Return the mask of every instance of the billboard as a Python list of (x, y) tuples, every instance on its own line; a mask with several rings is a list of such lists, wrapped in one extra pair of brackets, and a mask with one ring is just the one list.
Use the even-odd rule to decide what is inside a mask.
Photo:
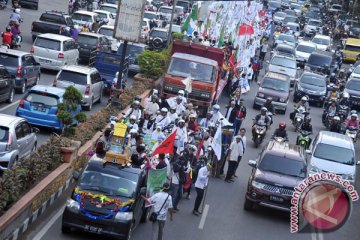
[(115, 23), (114, 32), (114, 38), (121, 40), (135, 42), (139, 42), (141, 32), (142, 28), (143, 15), (145, 0), (119, 0), (118, 10)]

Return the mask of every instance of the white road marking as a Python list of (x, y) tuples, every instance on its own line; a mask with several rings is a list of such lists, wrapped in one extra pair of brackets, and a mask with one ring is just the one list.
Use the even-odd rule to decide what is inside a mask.
[(1, 112), (13, 106), (18, 104), (20, 101), (21, 100), (18, 100), (14, 102), (10, 104), (9, 104), (6, 106), (2, 108), (0, 108), (0, 112)]
[(63, 213), (65, 206), (64, 206), (60, 208), (60, 209), (47, 223), (36, 235), (33, 239), (34, 240), (41, 240), (48, 231), (58, 219), (59, 218), (60, 218)]
[(209, 208), (209, 206), (207, 203), (204, 208), (200, 222), (198, 227), (199, 229), (203, 229), (204, 227), (204, 226), (208, 212)]
[(311, 240), (324, 240), (324, 236), (323, 233), (311, 233)]

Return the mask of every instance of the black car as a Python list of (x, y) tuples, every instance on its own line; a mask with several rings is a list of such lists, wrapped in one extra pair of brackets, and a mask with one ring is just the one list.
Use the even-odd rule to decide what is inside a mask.
[(130, 239), (133, 229), (141, 222), (145, 222), (148, 216), (148, 208), (145, 208), (145, 200), (140, 196), (146, 194), (146, 175), (144, 170), (138, 168), (124, 167), (112, 162), (105, 162), (100, 158), (95, 155), (88, 163), (80, 176), (76, 177), (77, 174), (73, 174), (78, 181), (76, 186), (66, 204), (62, 218), (62, 233), (70, 233), (72, 229), (93, 233), (107, 237), (113, 237), (117, 239)]
[(350, 78), (346, 84), (344, 92), (346, 92), (349, 94), (349, 98), (350, 102), (352, 108), (359, 107), (360, 105), (360, 78)]
[(19, 2), (20, 6), (25, 8), (26, 7), (31, 8), (37, 10), (38, 10), (39, 0), (20, 0)]
[(326, 75), (330, 76), (330, 74), (334, 72), (334, 73), (337, 72), (337, 66), (335, 62), (334, 54), (332, 52), (317, 50), (311, 54), (306, 64), (304, 69), (307, 71), (311, 71), (320, 73), (320, 72)]
[(168, 30), (163, 28), (152, 28), (150, 32), (147, 41), (148, 46), (149, 44), (150, 49), (155, 50), (161, 50), (166, 48), (167, 46), (168, 34)]
[(298, 102), (304, 95), (308, 96), (311, 103), (314, 103), (320, 106), (323, 106), (325, 99), (327, 95), (327, 85), (326, 78), (322, 75), (317, 74), (309, 72), (304, 72), (298, 80), (295, 85), (294, 89), (294, 102)]
[(100, 34), (87, 32), (81, 32), (76, 40), (79, 52), (79, 61), (83, 61), (85, 60), (92, 64), (95, 60), (96, 55), (98, 51), (107, 52), (111, 52), (111, 43), (106, 36)]
[(8, 103), (12, 103), (14, 96), (14, 90), (15, 80), (3, 65), (0, 65), (0, 102), (4, 102), (5, 101)]

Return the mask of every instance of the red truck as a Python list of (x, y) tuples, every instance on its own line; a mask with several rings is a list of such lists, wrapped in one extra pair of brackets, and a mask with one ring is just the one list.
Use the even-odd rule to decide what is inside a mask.
[(182, 41), (180, 40), (175, 40), (173, 44), (171, 61), (161, 83), (161, 93), (162, 97), (167, 98), (178, 94), (178, 90), (185, 90), (185, 86), (181, 81), (190, 76), (192, 80), (192, 91), (187, 96), (189, 101), (198, 106), (202, 110), (201, 115), (203, 115), (213, 103), (217, 101), (228, 80), (221, 79), (222, 75), (224, 58), (224, 51), (220, 49)]

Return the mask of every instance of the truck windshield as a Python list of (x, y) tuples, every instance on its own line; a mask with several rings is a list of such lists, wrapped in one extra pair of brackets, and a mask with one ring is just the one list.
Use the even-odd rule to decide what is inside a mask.
[(215, 72), (215, 67), (207, 64), (200, 63), (178, 58), (173, 58), (170, 65), (168, 70), (168, 74), (175, 75), (173, 76), (186, 77), (191, 76), (192, 79), (198, 81), (210, 83), (214, 82)]

